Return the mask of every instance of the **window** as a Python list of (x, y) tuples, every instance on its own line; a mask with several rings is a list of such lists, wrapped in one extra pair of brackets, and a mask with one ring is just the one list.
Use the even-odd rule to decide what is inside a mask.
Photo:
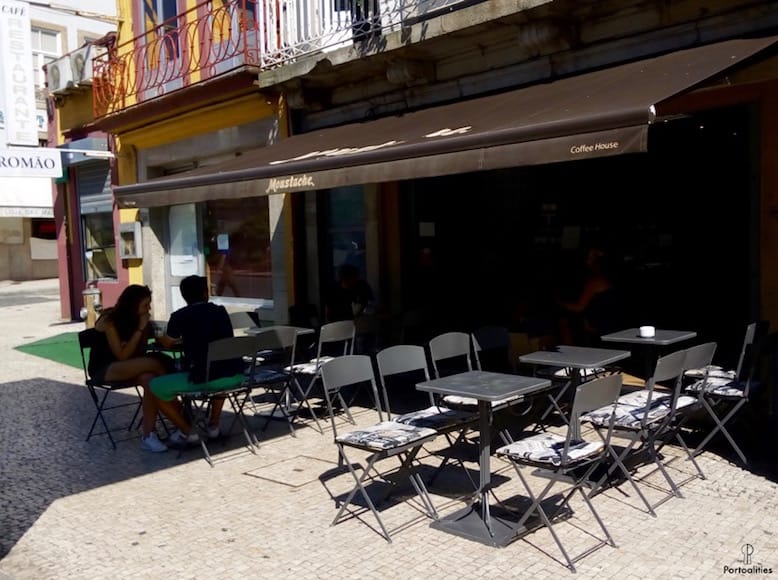
[(358, 269), (362, 277), (366, 277), (366, 240), (364, 194), (361, 186), (355, 186), (331, 189), (328, 198), (327, 214), (329, 218), (328, 236), (327, 240), (331, 253), (330, 263), (326, 266), (332, 270), (332, 278), (339, 267), (345, 264), (353, 265)]
[(34, 79), (36, 89), (43, 90), (45, 86), (46, 78), (43, 70), (43, 66), (49, 64), (60, 56), (60, 36), (59, 32), (36, 27), (32, 27), (31, 31), (32, 39), (31, 45), (32, 47)]
[(254, 197), (235, 200), (214, 200), (206, 203), (206, 218), (204, 222), (205, 253), (213, 296), (238, 296), (248, 298), (272, 299), (272, 267), (270, 241), (268, 202), (268, 197)]
[(81, 218), (84, 259), (84, 273), (87, 281), (107, 278), (116, 279), (116, 261), (115, 238), (113, 218), (113, 199), (110, 184), (110, 166), (107, 161), (99, 160), (78, 164), (76, 171), (76, 178)]
[[(149, 31), (169, 20), (173, 19), (178, 15), (177, 6), (177, 0), (145, 0), (143, 9), (144, 11), (145, 31)], [(166, 22), (166, 27), (176, 27), (176, 21)]]
[(53, 240), (56, 239), (56, 228), (54, 219), (46, 218), (31, 218), (31, 237), (49, 240)]
[(84, 239), (85, 271), (87, 281), (109, 278), (116, 279), (116, 258), (115, 243), (112, 212), (102, 212), (83, 215), (82, 220)]
[(148, 67), (154, 69), (162, 62), (177, 59), (179, 52), (178, 39), (177, 0), (146, 0), (143, 5), (144, 23), (144, 31), (149, 32), (156, 30), (156, 37), (149, 36), (147, 41), (148, 45), (147, 50)]

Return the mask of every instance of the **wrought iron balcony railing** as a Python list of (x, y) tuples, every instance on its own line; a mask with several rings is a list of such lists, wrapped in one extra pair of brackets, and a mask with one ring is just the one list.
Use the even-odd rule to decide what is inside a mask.
[(260, 70), (280, 66), (304, 56), (329, 51), (380, 36), (383, 32), (482, 0), (206, 0), (192, 9), (151, 28), (147, 32), (96, 57), (93, 63), (93, 97), (94, 115), (98, 118), (194, 84), (224, 75), (241, 68), (250, 67)]

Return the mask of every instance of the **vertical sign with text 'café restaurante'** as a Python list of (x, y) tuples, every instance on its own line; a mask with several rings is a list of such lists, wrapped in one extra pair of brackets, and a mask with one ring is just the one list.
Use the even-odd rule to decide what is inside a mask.
[(38, 142), (31, 42), (30, 8), (28, 3), (15, 0), (0, 0), (0, 111), (4, 127), (0, 126), (0, 135), (4, 134), (0, 142), (0, 146), (11, 145), (38, 146)]

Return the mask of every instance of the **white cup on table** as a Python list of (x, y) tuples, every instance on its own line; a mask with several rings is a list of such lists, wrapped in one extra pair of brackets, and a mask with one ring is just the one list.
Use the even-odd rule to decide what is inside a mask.
[(643, 338), (653, 338), (655, 335), (655, 326), (639, 326), (639, 336)]

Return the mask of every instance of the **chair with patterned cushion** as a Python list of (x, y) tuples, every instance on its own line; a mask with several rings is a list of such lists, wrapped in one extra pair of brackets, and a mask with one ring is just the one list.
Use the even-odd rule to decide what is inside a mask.
[[(564, 557), (569, 569), (575, 573), (575, 562), (607, 544), (615, 547), (615, 543), (589, 497), (587, 486), (591, 476), (607, 457), (614, 424), (615, 402), (619, 396), (621, 385), (621, 375), (613, 375), (592, 380), (577, 386), (574, 394), (569, 424), (565, 434), (539, 433), (521, 439), (498, 449), (497, 455), (510, 461), (524, 486), (532, 503), (519, 520), (517, 527), (521, 528), (536, 514), (549, 531)], [(586, 536), (596, 538), (597, 543), (571, 558), (554, 529), (558, 515), (571, 512), (570, 500), (578, 492), (604, 534), (604, 538), (597, 537), (589, 529), (585, 530)], [(601, 414), (604, 435), (591, 437), (581, 436), (580, 416), (595, 409)], [(539, 475), (548, 482), (541, 486), (541, 491), (537, 494), (538, 485), (531, 485), (524, 469), (532, 469), (532, 475)], [(553, 512), (548, 513), (545, 503), (558, 496), (562, 497), (561, 501), (553, 502)], [(554, 496), (549, 496), (553, 488), (559, 489), (560, 485), (565, 485), (565, 492), (560, 491)], [(582, 529), (577, 523), (573, 528)]]
[(749, 347), (756, 342), (763, 340), (767, 333), (769, 326), (768, 321), (753, 321), (747, 325), (737, 364), (734, 368), (728, 369), (718, 365), (709, 364), (703, 367), (690, 367), (684, 374), (685, 377), (693, 379), (700, 379), (706, 376), (710, 378), (733, 380), (740, 376), (744, 369), (744, 364), (746, 357), (746, 352)]
[[(474, 371), (472, 352), (473, 347), (472, 336), (467, 333), (453, 331), (434, 336), (428, 343), (429, 352), (433, 370), (434, 378), (438, 378), (458, 372)], [(442, 401), (446, 407), (474, 411), (478, 410), (478, 403), (476, 399), (451, 395), (446, 395)], [(505, 407), (520, 400), (514, 397), (505, 400), (492, 402), (493, 411)]]
[[(474, 370), (472, 352), (475, 347), (472, 334), (454, 331), (441, 334), (434, 337), (427, 343), (435, 379), (455, 373)], [(459, 409), (474, 412), (478, 411), (478, 402), (475, 398), (452, 395), (445, 395), (442, 400), (442, 404), (451, 409)], [(491, 402), (492, 411), (496, 412), (514, 408), (524, 401), (524, 397), (510, 397), (506, 399)], [(507, 443), (512, 439), (507, 429), (500, 429), (499, 431), (501, 438)], [(520, 414), (525, 415), (528, 409), (524, 409)]]
[[(335, 357), (353, 354), (356, 328), (353, 319), (328, 323), (320, 326), (316, 349), (316, 356), (307, 362), (294, 364), (288, 367), (292, 374), (292, 379), (295, 383), (298, 390), (303, 393), (303, 400), (308, 401), (319, 382), (322, 365)], [(339, 403), (350, 422), (355, 423), (345, 399), (338, 395), (341, 399)], [(308, 407), (318, 426), (318, 419), (310, 404)], [(301, 379), (307, 384), (303, 387), (301, 383)]]
[[(416, 457), (422, 446), (431, 441), (437, 436), (437, 430), (392, 421), (382, 412), (380, 401), (387, 398), (379, 394), (371, 359), (365, 355), (344, 355), (325, 362), (321, 369), (325, 397), (331, 419), (334, 441), (338, 449), (340, 466), (344, 463), (356, 483), (341, 504), (332, 524), (337, 524), (350, 504), (359, 505), (352, 501), (358, 492), (376, 519), (386, 540), (391, 542), (391, 536), (384, 524), (373, 500), (368, 492), (367, 484), (383, 482), (389, 485), (389, 493), (404, 477), (409, 480), (429, 517), (437, 519), (437, 513), (422, 479), (416, 469)], [(356, 384), (368, 384), (372, 391), (378, 411), (379, 423), (345, 433), (338, 433), (332, 406), (333, 397), (342, 389)], [(378, 472), (377, 465), (380, 461), (394, 457), (399, 458), (400, 465), (398, 470), (392, 470), (391, 480), (386, 477), (390, 472)], [(353, 465), (347, 453), (354, 450), (368, 453), (367, 466)], [(385, 492), (380, 499), (385, 500), (389, 495)]]
[[(665, 429), (663, 436), (656, 448), (656, 454), (660, 453), (663, 446), (673, 440), (677, 441), (685, 452), (688, 459), (693, 465), (701, 479), (705, 479), (705, 475), (696, 460), (693, 453), (689, 449), (682, 435), (682, 430), (686, 424), (701, 407), (700, 398), (683, 393), (684, 384), (682, 380), (676, 382), (672, 394), (674, 398), (671, 404), (673, 411), (673, 415)], [(691, 369), (701, 368), (705, 369), (709, 368), (714, 356), (717, 346), (716, 342), (709, 342), (685, 349), (684, 367)], [(704, 385), (707, 381), (707, 372), (701, 380)], [(679, 486), (694, 478), (695, 475), (683, 482), (678, 482)]]
[(261, 397), (265, 403), (269, 397), (273, 407), (268, 411), (265, 409), (260, 412), (255, 405), (255, 414), (262, 414), (265, 420), (262, 430), (266, 430), (271, 420), (278, 418), (287, 422), (291, 435), (295, 435), (294, 423), (298, 418), (301, 410), (307, 409), (313, 418), (319, 431), (323, 432), (318, 420), (298, 383), (294, 381), (291, 369), (295, 356), (298, 333), (297, 327), (278, 325), (261, 329), (256, 334), (257, 360), (250, 380), (253, 391), (262, 390), (261, 394), (252, 393), (249, 403), (254, 405), (254, 398)]
[[(630, 483), (646, 507), (649, 514), (656, 517), (655, 508), (672, 497), (683, 497), (678, 487), (667, 471), (657, 450), (657, 444), (666, 433), (675, 417), (674, 412), (676, 397), (671, 393), (679, 388), (685, 365), (686, 350), (680, 350), (658, 359), (652, 378), (647, 382), (646, 388), (620, 396), (616, 406), (613, 427), (618, 436), (627, 440), (619, 455), (611, 445), (608, 449), (613, 461), (608, 470), (593, 487), (591, 494), (595, 494), (618, 468)], [(652, 504), (643, 493), (624, 462), (629, 459), (637, 464), (654, 464), (661, 473), (669, 486), (669, 491), (658, 501)], [(610, 428), (612, 412), (610, 406), (581, 415), (581, 422), (592, 424), (599, 432)], [(654, 388), (661, 383), (672, 386), (670, 392), (658, 392)]]
[(761, 386), (756, 376), (756, 372), (761, 351), (765, 341), (764, 336), (747, 345), (740, 359), (736, 375), (732, 376), (712, 367), (706, 375), (686, 387), (687, 394), (698, 394), (700, 403), (714, 422), (714, 426), (692, 452), (695, 456), (700, 454), (714, 437), (720, 433), (725, 437), (744, 465), (748, 466), (748, 459), (730, 432), (726, 427), (748, 403), (754, 390)]
[[(422, 380), (428, 381), (430, 379), (424, 347), (413, 345), (396, 345), (381, 350), (376, 356), (380, 385), (385, 398), (383, 404), (389, 420), (414, 426), (430, 428), (445, 436), (449, 444), (447, 451), (464, 439), (467, 430), (475, 425), (478, 417), (476, 412), (460, 409), (450, 409), (437, 402), (432, 393), (429, 393), (429, 406), (425, 408), (393, 417), (388, 396), (389, 382), (402, 375), (416, 374)], [(442, 469), (452, 457), (450, 453), (443, 451), (443, 460), (438, 471)], [(454, 458), (470, 478), (469, 473), (461, 460)], [(458, 432), (456, 439), (452, 439), (451, 434)], [(477, 487), (471, 478), (472, 486)]]

